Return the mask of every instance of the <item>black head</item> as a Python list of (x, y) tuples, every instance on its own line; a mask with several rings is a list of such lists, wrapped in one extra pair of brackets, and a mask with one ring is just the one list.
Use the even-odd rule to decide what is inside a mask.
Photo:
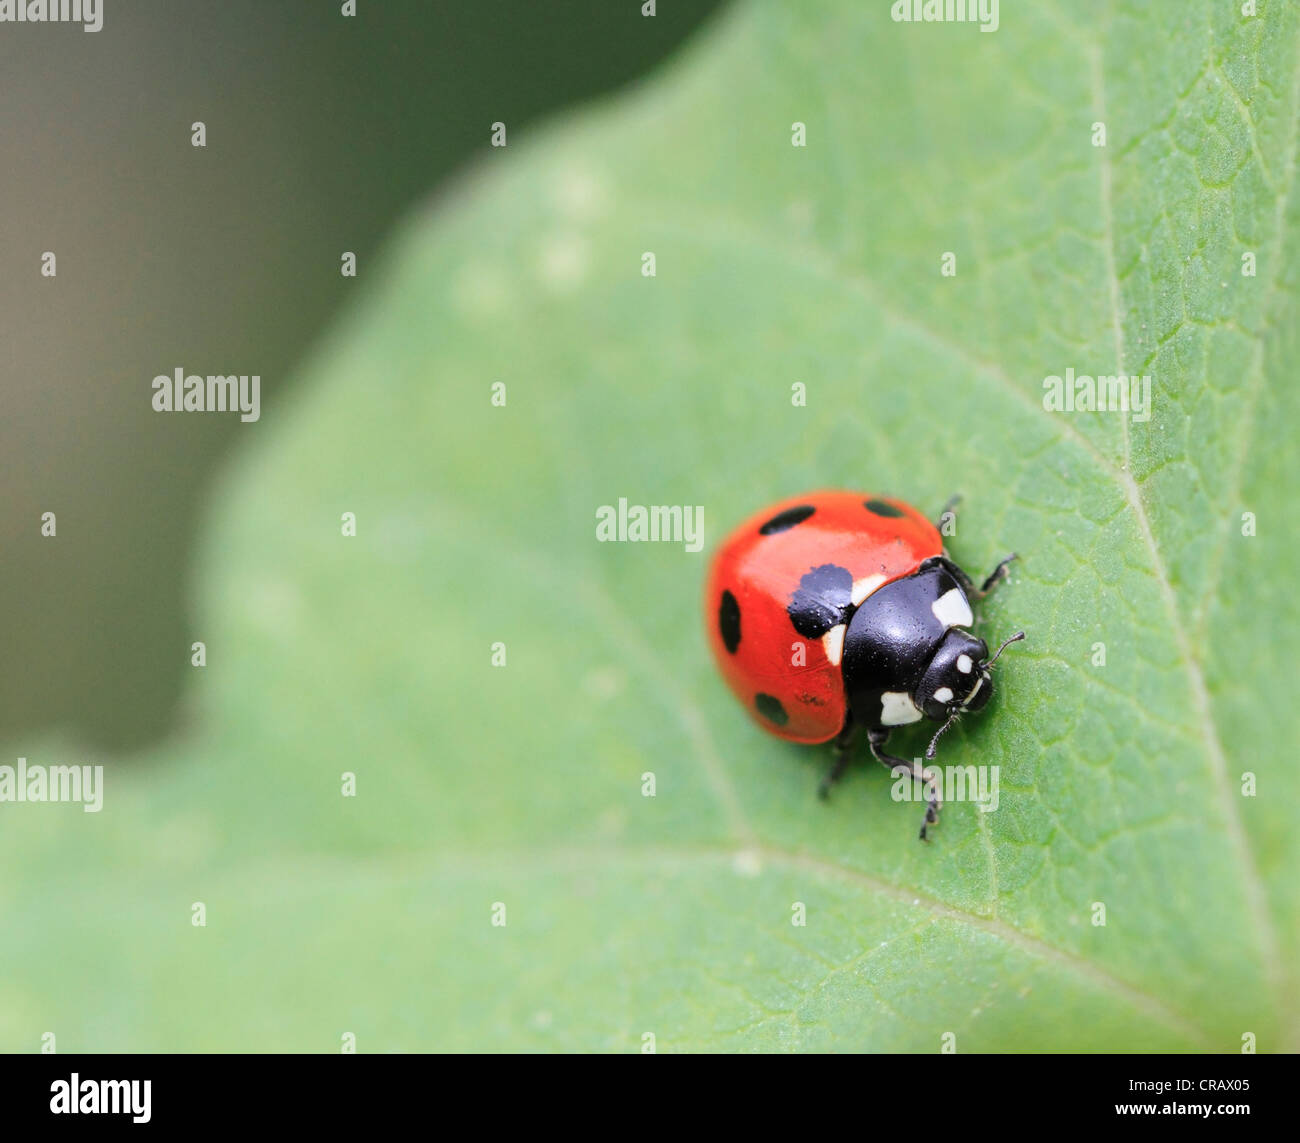
[(991, 674), (988, 669), (988, 648), (984, 641), (959, 628), (951, 628), (937, 647), (915, 693), (914, 700), (928, 719), (944, 722), (956, 712), (977, 711), (984, 707), (992, 690)]
[[(987, 656), (987, 644), (964, 631), (951, 629), (940, 644), (918, 688), (915, 700), (927, 717), (943, 723), (932, 739), (926, 753), (927, 758), (933, 758), (938, 740), (961, 713), (979, 711), (986, 705), (993, 689), (991, 667), (1009, 644), (1026, 638), (1024, 632), (1018, 632), (1004, 641), (991, 658)], [(954, 673), (961, 681), (954, 686)]]

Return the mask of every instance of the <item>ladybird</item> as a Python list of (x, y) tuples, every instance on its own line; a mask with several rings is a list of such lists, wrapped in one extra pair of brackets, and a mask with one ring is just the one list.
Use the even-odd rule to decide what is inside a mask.
[(818, 744), (834, 740), (834, 761), (818, 792), (824, 797), (846, 769), (855, 735), (864, 728), (872, 755), (892, 772), (904, 771), (927, 787), (927, 803), (920, 838), (937, 822), (941, 803), (935, 773), (928, 768), (884, 752), (893, 729), (927, 719), (941, 724), (925, 754), (932, 760), (940, 737), (961, 714), (984, 709), (993, 690), (991, 667), (1008, 644), (1024, 638), (1023, 630), (1006, 639), (991, 658), (985, 641), (971, 634), (972, 606), (1005, 578), (1014, 553), (1001, 561), (979, 588), (946, 554), (938, 527), (911, 505), (896, 499), (849, 491), (820, 491), (779, 502), (751, 517), (730, 533), (713, 557), (706, 589), (706, 624), (711, 647), (727, 684), (755, 720), (768, 732), (795, 743)]

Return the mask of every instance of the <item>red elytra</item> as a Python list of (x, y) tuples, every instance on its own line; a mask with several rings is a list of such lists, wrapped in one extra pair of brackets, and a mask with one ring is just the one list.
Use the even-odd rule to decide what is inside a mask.
[[(789, 606), (803, 579), (820, 567), (846, 568), (852, 579), (849, 603), (855, 606), (883, 585), (916, 572), (923, 560), (943, 554), (943, 541), (934, 523), (904, 501), (860, 492), (827, 490), (790, 498), (764, 508), (734, 529), (715, 553), (706, 585), (705, 615), (710, 643), (726, 683), (762, 728), (788, 741), (810, 744), (829, 742), (846, 724), (847, 700), (840, 664), (844, 634), (843, 624), (835, 624), (822, 634), (814, 618), (802, 635), (793, 622)], [(769, 713), (778, 712), (784, 721), (776, 722)]]

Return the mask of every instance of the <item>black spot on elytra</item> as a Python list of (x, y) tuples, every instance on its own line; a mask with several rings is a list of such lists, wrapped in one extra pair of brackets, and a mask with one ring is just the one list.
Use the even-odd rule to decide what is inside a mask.
[(787, 612), (797, 633), (809, 638), (819, 638), (834, 627), (846, 621), (851, 607), (852, 575), (846, 568), (832, 564), (826, 564), (812, 569), (802, 577), (798, 588), (793, 594), (787, 607)]
[(873, 498), (864, 502), (864, 506), (871, 512), (879, 516), (894, 518), (905, 515), (902, 510), (882, 500)]
[(755, 700), (755, 707), (761, 715), (778, 726), (784, 726), (788, 721), (788, 715), (780, 701), (776, 697), (763, 693), (757, 693)]
[(759, 529), (761, 535), (770, 535), (786, 531), (803, 522), (813, 515), (816, 510), (813, 505), (799, 505), (785, 510), (766, 521)]
[(737, 600), (729, 590), (723, 590), (718, 615), (719, 631), (728, 652), (734, 654), (741, 639), (740, 610)]

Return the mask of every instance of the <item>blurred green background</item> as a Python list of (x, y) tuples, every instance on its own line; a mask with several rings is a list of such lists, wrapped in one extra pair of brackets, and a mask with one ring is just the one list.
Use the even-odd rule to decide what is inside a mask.
[[(635, 81), (718, 8), (716, 0), (667, 5), (651, 20), (636, 5), (598, 1), (447, 3), (430, 0), (363, 0), (358, 17), (344, 18), (334, 0), (109, 1), (101, 32), (61, 25), (7, 25), (0, 36), (0, 299), (5, 405), (0, 430), (6, 494), (0, 500), (5, 655), (0, 660), (0, 737), (67, 726), (97, 748), (122, 751), (156, 739), (173, 724), (190, 646), (188, 588), (202, 494), (241, 428), (231, 417), (165, 417), (151, 411), (149, 381), (170, 371), (261, 374), (264, 415), (273, 415), (294, 385), (294, 365), (334, 311), (374, 275), (382, 242), (396, 216), (488, 151), (490, 124), (501, 119), (517, 130), (562, 107)], [(39, 516), (57, 512), (58, 545), (42, 542)], [(344, 250), (358, 254), (359, 278), (345, 280), (338, 271)], [(45, 250), (58, 256), (58, 279), (39, 276)], [(207, 123), (207, 149), (189, 145), (194, 121)]]
[[(1005, 6), (1000, 26), (897, 23), (885, 3), (750, 1), (637, 41), (644, 81), (547, 119), (531, 106), (503, 151), (486, 147), (503, 79), (550, 99), (550, 73), (608, 88), (634, 72), (612, 46), (648, 34), (638, 5), (604, 5), (570, 36), (544, 25), (549, 9), (470, 37), (494, 71), (451, 48), (448, 8), (426, 8), (374, 38), (405, 63), (359, 62), (334, 24), (309, 46), (285, 15), (242, 27), (255, 85), (233, 83), (226, 50), (198, 32), (122, 82), (152, 121), (141, 148), (112, 145), (127, 118), (89, 133), (130, 206), (98, 215), (73, 178), (42, 177), (67, 198), (59, 216), (115, 243), (76, 307), (41, 306), (19, 337), (17, 424), (34, 463), (18, 469), (20, 591), (7, 599), (15, 711), (5, 753), (38, 763), (105, 762), (105, 810), (3, 805), (0, 961), (0, 1045), (30, 1051), (52, 1030), (62, 1050), (336, 1050), (349, 1033), (364, 1050), (657, 1050), (1186, 1051), (1295, 1050), (1300, 934), (1288, 650), (1300, 628), (1289, 568), (1300, 284), (1295, 262), (1300, 11), (1264, 3), (1255, 17), (1213, 0)], [(917, 815), (863, 759), (826, 805), (814, 795), (827, 758), (763, 736), (720, 684), (702, 639), (700, 594), (707, 558), (674, 544), (598, 544), (595, 510), (618, 502), (704, 506), (707, 554), (729, 525), (778, 497), (836, 484), (900, 496), (930, 510), (964, 492), (951, 554), (975, 573), (1018, 550), (1012, 580), (981, 608), (979, 634), (1030, 633), (1002, 662), (991, 705), (945, 737), (941, 762), (1000, 767), (998, 812), (953, 801), (930, 847), (915, 841)], [(195, 425), (147, 412), (148, 380), (177, 363), (207, 372), (212, 360), (265, 376), (263, 422)], [(1041, 381), (1064, 371), (1151, 375), (1151, 420), (1047, 411)], [(425, 199), (419, 139), (442, 137), (435, 93), (468, 91), (461, 178)], [(39, 227), (6, 221), (6, 252), (31, 239), (31, 280), (5, 275), (23, 299), (76, 287), (77, 241), (54, 283), (38, 279)], [(222, 167), (220, 115), (189, 107), (243, 105), (245, 167)], [(359, 186), (395, 154), (389, 213), (416, 199), (391, 230)], [(61, 388), (28, 381), (45, 353), (73, 353), (111, 355), (114, 366), (60, 365)], [(57, 541), (33, 538), (56, 480), (68, 482)], [(270, 381), (343, 298), (288, 390)], [(31, 63), (24, 96), (53, 115), (52, 73)], [(392, 121), (337, 80), (384, 85)], [(174, 107), (165, 80), (198, 73), (211, 79)], [(359, 281), (336, 280), (341, 249), (361, 255)], [(189, 149), (188, 123), (208, 122), (207, 151)], [(282, 62), (297, 52), (310, 79), (290, 84)], [(187, 666), (193, 638), (208, 644), (207, 666)], [(42, 134), (57, 159), (73, 128)], [(920, 727), (895, 748), (921, 753)]]

